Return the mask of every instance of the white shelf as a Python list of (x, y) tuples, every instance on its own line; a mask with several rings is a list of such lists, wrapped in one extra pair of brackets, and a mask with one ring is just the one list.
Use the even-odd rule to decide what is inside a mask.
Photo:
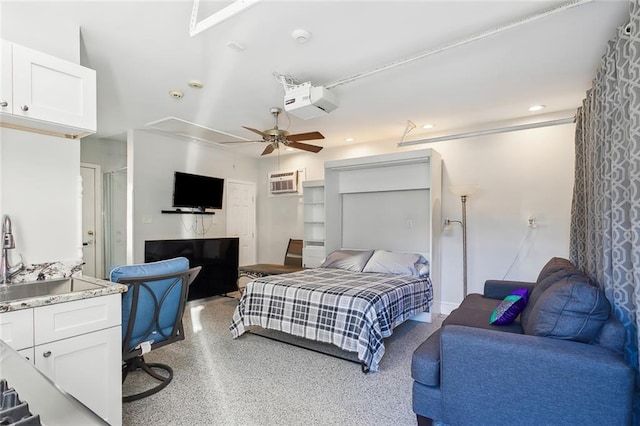
[(325, 199), (324, 181), (307, 181), (303, 183), (304, 228), (303, 251), (303, 267), (316, 267), (320, 265), (324, 259), (325, 255)]

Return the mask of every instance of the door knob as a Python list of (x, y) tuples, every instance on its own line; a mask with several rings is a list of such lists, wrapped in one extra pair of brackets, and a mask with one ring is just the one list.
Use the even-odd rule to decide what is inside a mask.
[(43, 353), (43, 356), (46, 358), (50, 357), (52, 353), (51, 351), (47, 351)]
[(87, 233), (88, 235), (93, 236), (94, 234), (95, 233), (91, 230), (90, 229)]
[(23, 105), (21, 108), (21, 110), (26, 112), (27, 110), (28, 112), (29, 108), (27, 105)]

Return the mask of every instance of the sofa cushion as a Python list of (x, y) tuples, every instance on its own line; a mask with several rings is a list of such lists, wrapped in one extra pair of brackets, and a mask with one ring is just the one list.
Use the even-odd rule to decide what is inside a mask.
[(521, 321), (523, 326), (528, 323), (532, 311), (541, 295), (549, 288), (556, 283), (566, 278), (576, 275), (582, 277), (585, 275), (570, 264), (562, 268), (558, 268), (549, 274), (544, 274), (542, 281), (537, 282), (530, 293), (529, 300), (527, 305), (521, 315)]
[(540, 272), (536, 281), (536, 283), (539, 283), (547, 277), (561, 270), (568, 268), (576, 268), (569, 260), (563, 258), (557, 257), (552, 257), (543, 267)]
[(497, 325), (504, 325), (511, 324), (524, 309), (526, 306), (528, 299), (528, 288), (520, 288), (513, 291), (503, 299), (493, 311), (490, 316), (489, 323)]
[(599, 334), (593, 343), (619, 353), (623, 354), (626, 337), (626, 329), (618, 319), (614, 313), (611, 313), (608, 320), (602, 327)]
[(510, 324), (506, 325), (493, 325), (489, 323), (489, 318), (496, 305), (496, 300), (485, 297), (479, 294), (468, 294), (458, 308), (452, 311), (442, 323), (443, 327), (446, 325), (460, 325), (485, 329), (490, 330), (503, 331), (522, 334), (522, 328), (520, 322), (517, 320)]
[(588, 278), (584, 275), (570, 275), (560, 280), (544, 291), (530, 312), (528, 320), (522, 324), (525, 334), (550, 337), (585, 342), (592, 342), (598, 335), (603, 325), (608, 319), (611, 307), (603, 292), (598, 288), (590, 283)]
[(440, 341), (441, 327), (434, 332), (414, 351), (412, 356), (411, 371), (412, 378), (417, 382), (429, 386), (439, 386), (440, 382)]

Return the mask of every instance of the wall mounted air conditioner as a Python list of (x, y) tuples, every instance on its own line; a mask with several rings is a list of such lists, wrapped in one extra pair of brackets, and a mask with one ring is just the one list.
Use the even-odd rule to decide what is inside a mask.
[(298, 173), (297, 169), (292, 171), (281, 171), (269, 172), (269, 194), (276, 194), (295, 193), (299, 192), (299, 184)]

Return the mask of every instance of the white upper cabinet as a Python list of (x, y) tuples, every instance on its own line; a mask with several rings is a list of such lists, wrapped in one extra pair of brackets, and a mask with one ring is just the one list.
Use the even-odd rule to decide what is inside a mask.
[(96, 74), (94, 70), (79, 65), (53, 56), (6, 41), (2, 41), (2, 72), (0, 78), (0, 121), (5, 127), (9, 127), (46, 133), (61, 137), (74, 138), (85, 136), (97, 130)]
[(4, 40), (0, 40), (0, 112), (10, 112), (13, 104), (12, 91), (12, 44)]

